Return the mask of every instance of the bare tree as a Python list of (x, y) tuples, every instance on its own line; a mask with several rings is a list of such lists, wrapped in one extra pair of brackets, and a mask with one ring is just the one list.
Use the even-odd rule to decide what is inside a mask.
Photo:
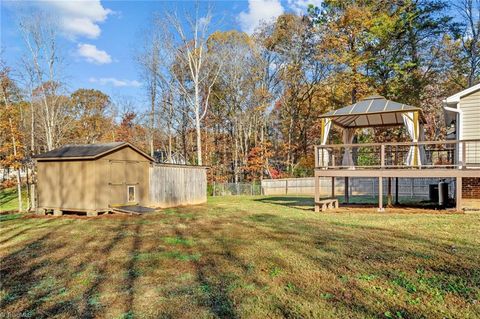
[(478, 80), (480, 68), (480, 0), (460, 0), (453, 5), (456, 7), (464, 23), (463, 33), (461, 38), (463, 51), (465, 52), (468, 65), (468, 70), (467, 83), (468, 87), (473, 86), (476, 82)]
[(145, 86), (149, 101), (150, 106), (149, 119), (148, 142), (150, 150), (150, 155), (154, 156), (154, 133), (156, 126), (156, 106), (158, 103), (158, 94), (161, 66), (160, 58), (161, 48), (161, 38), (158, 32), (159, 30), (153, 26), (143, 32), (144, 41), (140, 51), (136, 53), (136, 60), (140, 68), (142, 80)]
[[(41, 126), (45, 139), (45, 145), (47, 150), (53, 149), (57, 144), (67, 126), (65, 122), (66, 118), (64, 113), (66, 105), (65, 100), (60, 93), (62, 86), (60, 78), (60, 66), (62, 61), (57, 44), (57, 26), (54, 19), (49, 15), (42, 12), (38, 12), (21, 18), (19, 25), (28, 54), (22, 60), (26, 77), (30, 81), (31, 103), (37, 101), (40, 105), (38, 117), (38, 122)], [(33, 113), (33, 103), (32, 106), (32, 116), (36, 116)]]
[(165, 70), (160, 75), (166, 83), (171, 83), (173, 91), (184, 98), (188, 106), (188, 115), (194, 124), (196, 133), (197, 163), (202, 166), (202, 139), (201, 124), (206, 115), (212, 90), (222, 66), (222, 62), (207, 53), (208, 30), (212, 17), (209, 9), (204, 16), (199, 16), (199, 8), (198, 4), (193, 14), (185, 14), (184, 20), (180, 19), (176, 13), (168, 14), (164, 17), (157, 17), (157, 25), (163, 36), (162, 41), (164, 50), (162, 59), (165, 64)]

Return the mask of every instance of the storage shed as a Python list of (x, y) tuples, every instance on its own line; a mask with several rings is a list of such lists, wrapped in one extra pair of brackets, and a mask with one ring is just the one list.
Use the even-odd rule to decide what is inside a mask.
[[(206, 176), (205, 167), (191, 166), (183, 166), (182, 178), (176, 179), (169, 174), (163, 174), (158, 170), (173, 170), (168, 166), (160, 166), (155, 164), (153, 158), (131, 144), (123, 142), (114, 143), (79, 145), (69, 145), (35, 156), (37, 167), (37, 208), (42, 214), (52, 209), (56, 215), (61, 215), (63, 211), (85, 212), (89, 215), (96, 215), (101, 212), (108, 212), (117, 207), (130, 206), (164, 207), (205, 203), (206, 199)], [(194, 186), (185, 184), (186, 175), (194, 175), (194, 180), (198, 181)], [(166, 195), (164, 189), (170, 190)], [(169, 183), (169, 187), (165, 187), (165, 183)], [(163, 194), (157, 194), (161, 189)], [(192, 195), (191, 190), (195, 191)]]

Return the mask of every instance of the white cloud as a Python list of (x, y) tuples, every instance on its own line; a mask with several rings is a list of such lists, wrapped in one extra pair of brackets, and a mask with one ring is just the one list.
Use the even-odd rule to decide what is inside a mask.
[(240, 13), (238, 17), (238, 21), (240, 24), (242, 30), (250, 34), (254, 32), (261, 22), (269, 22), (273, 19), (284, 13), (284, 9), (279, 0), (248, 0), (248, 10)]
[(307, 13), (307, 9), (310, 4), (321, 8), (322, 0), (288, 0), (287, 3), (289, 8), (298, 15), (303, 15)]
[(93, 83), (97, 83), (101, 85), (111, 85), (115, 87), (140, 87), (141, 83), (135, 80), (126, 80), (124, 79), (122, 80), (111, 77), (105, 78), (95, 78), (93, 77), (89, 79), (89, 82)]
[(97, 49), (98, 48), (94, 45), (88, 44), (78, 44), (77, 50), (77, 54), (81, 57), (85, 58), (88, 62), (98, 64), (107, 64), (112, 62), (112, 59), (110, 55), (105, 51)]
[[(104, 22), (113, 11), (103, 6), (100, 0), (55, 0), (27, 1), (15, 0), (9, 2), (10, 8), (20, 10), (27, 9), (41, 10), (57, 20), (61, 31), (67, 38), (74, 39), (78, 37), (97, 38), (101, 33), (100, 23)], [(28, 10), (23, 13), (28, 14)]]

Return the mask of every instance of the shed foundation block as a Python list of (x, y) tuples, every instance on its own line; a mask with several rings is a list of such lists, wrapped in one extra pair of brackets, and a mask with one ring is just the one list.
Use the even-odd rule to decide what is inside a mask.
[(89, 217), (93, 217), (98, 216), (98, 212), (96, 211), (88, 211), (86, 213), (88, 218)]
[(53, 211), (53, 215), (56, 216), (61, 216), (63, 215), (63, 211), (62, 210), (54, 209)]

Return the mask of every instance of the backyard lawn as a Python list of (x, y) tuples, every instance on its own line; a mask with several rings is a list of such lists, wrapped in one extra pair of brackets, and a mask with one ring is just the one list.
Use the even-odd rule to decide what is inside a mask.
[[(11, 188), (7, 188), (7, 189), (0, 190), (0, 213), (2, 212), (9, 211), (18, 210), (18, 203), (17, 190), (16, 186)], [(23, 188), (22, 193), (23, 210), (24, 208), (25, 210), (28, 204), (27, 201), (27, 193), (26, 188)]]
[(379, 214), (373, 209), (352, 208), (336, 212), (314, 214), (311, 198), (298, 197), (211, 197), (207, 205), (163, 210), (144, 216), (58, 217), (36, 217), (21, 215), (0, 215), (0, 294), (2, 318), (72, 318), (314, 318), (480, 318), (480, 214), (440, 214), (406, 210)]

